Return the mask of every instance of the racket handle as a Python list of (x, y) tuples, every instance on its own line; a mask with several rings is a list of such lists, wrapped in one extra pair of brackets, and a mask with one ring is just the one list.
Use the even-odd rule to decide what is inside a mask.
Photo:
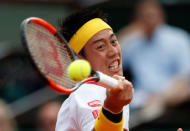
[(115, 79), (109, 76), (98, 71), (96, 72), (98, 77), (99, 77), (99, 79), (98, 83), (99, 83), (106, 87), (107, 88), (116, 88), (118, 85), (118, 80)]

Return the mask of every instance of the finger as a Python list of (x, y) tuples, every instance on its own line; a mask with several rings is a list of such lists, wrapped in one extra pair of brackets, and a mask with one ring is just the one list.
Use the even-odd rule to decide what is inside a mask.
[(125, 77), (124, 76), (115, 75), (112, 77), (118, 80), (123, 80), (121, 81), (125, 80)]

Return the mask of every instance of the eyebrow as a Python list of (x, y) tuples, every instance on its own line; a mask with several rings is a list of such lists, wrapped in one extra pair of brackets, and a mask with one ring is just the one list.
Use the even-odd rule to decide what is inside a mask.
[(109, 36), (111, 37), (116, 36), (116, 35), (117, 34), (113, 33)]
[[(92, 44), (98, 43), (99, 41), (103, 41), (104, 39), (105, 38), (102, 38), (98, 39), (94, 41), (93, 42)], [(115, 36), (117, 35), (114, 33), (113, 33), (108, 37), (111, 38)]]

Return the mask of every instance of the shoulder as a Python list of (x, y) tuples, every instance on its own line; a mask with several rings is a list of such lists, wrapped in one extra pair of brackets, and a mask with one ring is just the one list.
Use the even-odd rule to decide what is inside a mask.
[(185, 50), (189, 48), (190, 44), (190, 35), (184, 30), (180, 28), (168, 25), (163, 25), (161, 26), (157, 29), (155, 33), (156, 37), (155, 36), (155, 41), (159, 42), (159, 44), (170, 49), (175, 50), (173, 51)]
[(170, 37), (174, 40), (179, 40), (177, 39), (182, 40), (188, 40), (189, 42), (189, 37), (190, 37), (189, 33), (183, 29), (178, 27), (172, 26), (166, 24), (161, 26), (159, 26), (161, 27), (157, 30), (163, 33), (160, 33), (161, 35), (166, 37)]

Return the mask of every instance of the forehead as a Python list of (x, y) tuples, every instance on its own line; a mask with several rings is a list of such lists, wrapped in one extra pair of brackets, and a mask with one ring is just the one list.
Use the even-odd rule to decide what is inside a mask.
[[(104, 29), (106, 30), (103, 30), (94, 35), (89, 41), (92, 41), (98, 39), (107, 39), (114, 35), (113, 31), (109, 29)], [(87, 41), (87, 43), (88, 43), (88, 42)]]
[(112, 39), (113, 36), (115, 36), (114, 32), (110, 29), (106, 29), (101, 31), (100, 31), (94, 35), (91, 39), (90, 38), (86, 44), (85, 43), (84, 49), (88, 49), (92, 47), (92, 46), (97, 44), (98, 43), (102, 41), (106, 41), (107, 40)]

